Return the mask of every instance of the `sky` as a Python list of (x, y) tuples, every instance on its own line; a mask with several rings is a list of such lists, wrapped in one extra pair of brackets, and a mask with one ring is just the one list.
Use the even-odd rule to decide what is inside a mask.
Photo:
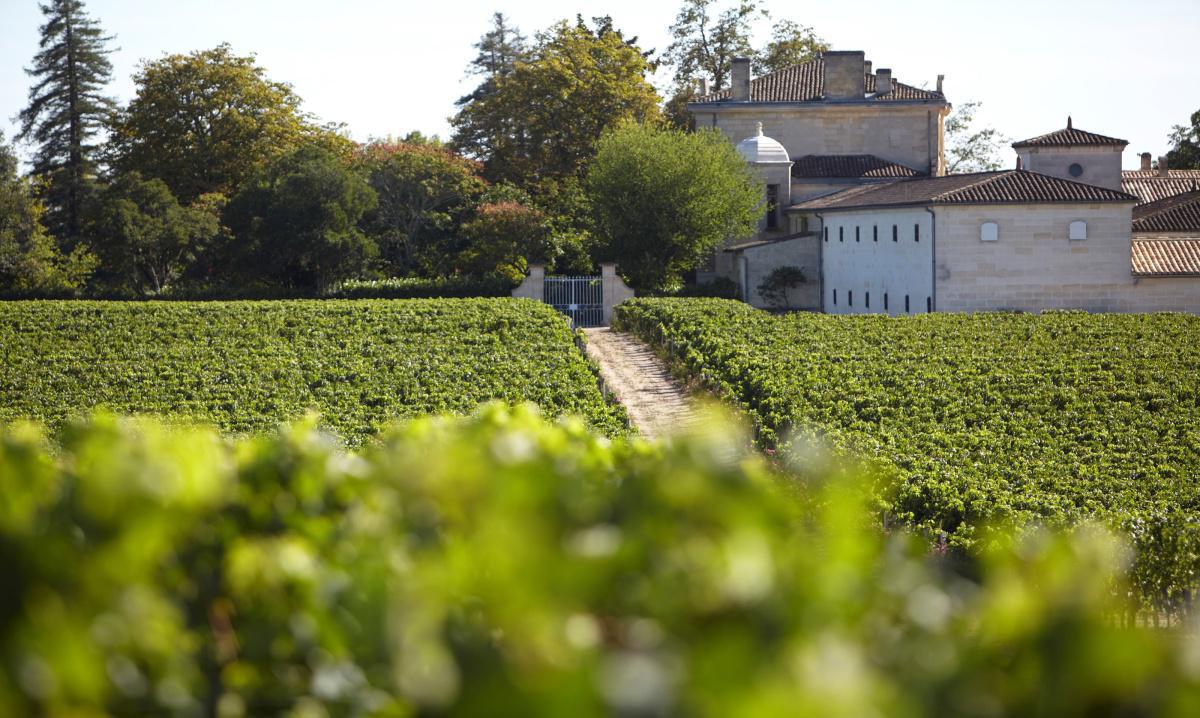
[[(864, 50), (877, 67), (892, 67), (895, 77), (906, 84), (934, 86), (938, 74), (946, 74), (945, 91), (951, 102), (981, 101), (980, 120), (1015, 141), (1061, 128), (1072, 114), (1075, 127), (1130, 140), (1124, 159), (1126, 168), (1137, 167), (1139, 152), (1166, 153), (1170, 130), (1200, 108), (1200, 70), (1194, 60), (1200, 22), (1199, 0), (905, 0), (801, 1), (765, 0), (773, 16), (810, 26), (837, 50)], [(110, 94), (124, 103), (135, 93), (132, 77), (140, 61), (230, 43), (238, 54), (254, 53), (272, 79), (288, 82), (305, 101), (305, 108), (325, 121), (345, 122), (354, 140), (403, 134), (415, 130), (447, 138), (455, 100), (470, 91), (477, 79), (465, 75), (475, 41), (486, 31), (492, 11), (503, 10), (527, 36), (563, 18), (609, 14), (627, 36), (636, 35), (644, 49), (664, 50), (681, 0), (610, 0), (606, 3), (546, 0), (500, 3), (490, 0), (84, 0), (89, 12), (116, 38)], [(0, 127), (11, 140), (16, 128), (13, 118), (25, 105), (30, 81), (23, 71), (37, 50), (41, 14), (35, 0), (0, 0)], [(764, 22), (757, 31), (764, 40), (771, 29)], [(664, 90), (670, 78), (662, 74), (655, 83)], [(1005, 162), (1016, 157), (1006, 148)]]

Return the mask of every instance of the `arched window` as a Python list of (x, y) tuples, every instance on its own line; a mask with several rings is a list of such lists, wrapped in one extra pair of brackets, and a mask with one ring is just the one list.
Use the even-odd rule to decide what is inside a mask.
[(1080, 220), (1070, 222), (1069, 227), (1069, 240), (1086, 240), (1087, 236), (1087, 222)]
[(998, 241), (998, 224), (995, 222), (983, 222), (980, 227), (980, 241)]

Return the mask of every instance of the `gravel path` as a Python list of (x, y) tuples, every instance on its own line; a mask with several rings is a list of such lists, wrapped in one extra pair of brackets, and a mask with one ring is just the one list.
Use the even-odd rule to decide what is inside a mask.
[(627, 334), (615, 332), (608, 328), (586, 329), (588, 354), (597, 365), (607, 387), (624, 406), (634, 427), (648, 438), (658, 438), (671, 433), (688, 424), (693, 418), (692, 408), (683, 389), (671, 376), (667, 368), (649, 347)]

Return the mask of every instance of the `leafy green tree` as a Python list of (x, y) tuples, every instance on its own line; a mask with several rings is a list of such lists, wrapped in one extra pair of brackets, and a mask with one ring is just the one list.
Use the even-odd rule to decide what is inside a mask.
[(300, 108), (301, 101), (289, 85), (270, 80), (252, 56), (237, 56), (229, 45), (224, 44), (212, 49), (172, 55), (143, 63), (135, 76), (136, 96), (115, 120), (111, 142), (112, 165), (120, 172), (140, 172), (144, 177), (161, 179), (185, 205), (208, 193), (232, 194), (272, 158), (284, 154), (318, 136), (324, 141), (335, 142), (329, 128), (316, 127)]
[(762, 187), (749, 166), (725, 137), (711, 128), (693, 133), (627, 124), (607, 134), (599, 144), (597, 155), (585, 182), (592, 205), (600, 255), (616, 263), (637, 290), (664, 291), (679, 287), (684, 273), (695, 268), (724, 241), (752, 235), (762, 212)]
[(1184, 125), (1175, 125), (1169, 139), (1173, 148), (1167, 153), (1168, 167), (1175, 169), (1200, 169), (1200, 109), (1190, 116), (1190, 126)]
[(758, 291), (762, 298), (777, 308), (791, 309), (792, 305), (789, 296), (789, 290), (796, 288), (807, 281), (803, 268), (789, 265), (778, 266), (770, 272), (757, 287)]
[(551, 242), (551, 228), (545, 215), (535, 208), (512, 200), (479, 205), (473, 218), (463, 226), (463, 232), (470, 244), (459, 258), (460, 268), (469, 273), (483, 275), (498, 275), (518, 281), (526, 275), (529, 261), (552, 261), (556, 253)]
[(946, 170), (949, 174), (997, 170), (1002, 167), (1001, 153), (1003, 146), (1008, 140), (994, 128), (976, 126), (976, 115), (981, 103), (977, 102), (966, 102), (956, 107), (946, 120), (944, 129), (946, 148)]
[(69, 255), (65, 257), (42, 223), (45, 207), (38, 198), (32, 180), (19, 176), (17, 157), (0, 132), (0, 292), (56, 293), (69, 291), (82, 285), (95, 267), (95, 258), (81, 244)]
[(782, 20), (774, 25), (771, 39), (763, 49), (754, 55), (755, 72), (763, 74), (783, 69), (813, 59), (829, 49), (829, 44), (818, 36), (813, 28), (804, 26), (789, 20)]
[(654, 67), (632, 39), (626, 39), (608, 18), (599, 18), (591, 28), (580, 19), (573, 24), (563, 21), (540, 33), (526, 57), (516, 59), (511, 70), (491, 76), (494, 84), (488, 92), (464, 103), (452, 122), (454, 128), (453, 145), (467, 156), (483, 162), (485, 177), (490, 181), (506, 180), (531, 190), (544, 181), (579, 174), (594, 153), (597, 140), (604, 131), (625, 120), (654, 121), (659, 117), (658, 96), (647, 80)]
[(356, 164), (361, 167), (378, 198), (377, 206), (364, 217), (363, 227), (377, 243), (384, 268), (393, 276), (406, 276), (414, 273), (437, 274), (445, 272), (451, 259), (462, 247), (455, 244), (461, 239), (458, 232), (463, 217), (486, 187), (477, 164), (437, 145), (377, 141), (362, 147), (357, 154)]
[(207, 195), (194, 206), (181, 206), (165, 183), (157, 178), (145, 179), (136, 171), (120, 176), (99, 194), (88, 229), (89, 239), (101, 257), (104, 269), (114, 284), (146, 294), (159, 294), (181, 277), (218, 235), (220, 228), (218, 216), (219, 202)]
[(495, 92), (497, 80), (511, 73), (518, 61), (526, 59), (529, 49), (528, 40), (520, 31), (503, 13), (497, 12), (493, 14), (491, 27), (474, 46), (478, 53), (468, 66), (468, 74), (483, 76), (482, 82), (471, 93), (458, 100), (456, 104), (460, 107), (483, 98)]
[(308, 290), (324, 289), (340, 280), (360, 274), (377, 252), (376, 245), (358, 228), (363, 216), (377, 205), (377, 196), (365, 179), (328, 148), (320, 145), (306, 145), (270, 162), (263, 171), (230, 201), (223, 215), (236, 240), (227, 252), (232, 273), (245, 279), (264, 281), (284, 287)]
[(45, 194), (49, 207), (47, 219), (52, 231), (64, 241), (64, 246), (73, 247), (78, 238), (82, 220), (82, 209), (93, 181), (97, 146), (91, 142), (110, 116), (114, 103), (102, 93), (112, 74), (109, 44), (113, 37), (104, 34), (97, 22), (88, 16), (81, 0), (51, 0), (39, 6), (47, 19), (40, 29), (39, 51), (26, 73), (38, 80), (29, 93), (29, 105), (19, 113), (20, 131), (16, 139), (34, 142), (38, 148), (33, 161), (33, 172), (48, 179)]
[(664, 60), (674, 68), (674, 80), (677, 88), (691, 87), (701, 78), (707, 79), (710, 92), (719, 92), (728, 86), (733, 58), (754, 56), (752, 36), (754, 20), (770, 16), (757, 0), (738, 0), (730, 7), (716, 14), (717, 0), (685, 0), (670, 30), (672, 41), (665, 53)]

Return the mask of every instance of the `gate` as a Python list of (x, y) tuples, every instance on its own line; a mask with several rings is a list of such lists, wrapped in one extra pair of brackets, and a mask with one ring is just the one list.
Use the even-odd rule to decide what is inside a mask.
[(603, 295), (603, 285), (601, 276), (549, 276), (544, 279), (543, 301), (570, 318), (575, 328), (604, 326)]

